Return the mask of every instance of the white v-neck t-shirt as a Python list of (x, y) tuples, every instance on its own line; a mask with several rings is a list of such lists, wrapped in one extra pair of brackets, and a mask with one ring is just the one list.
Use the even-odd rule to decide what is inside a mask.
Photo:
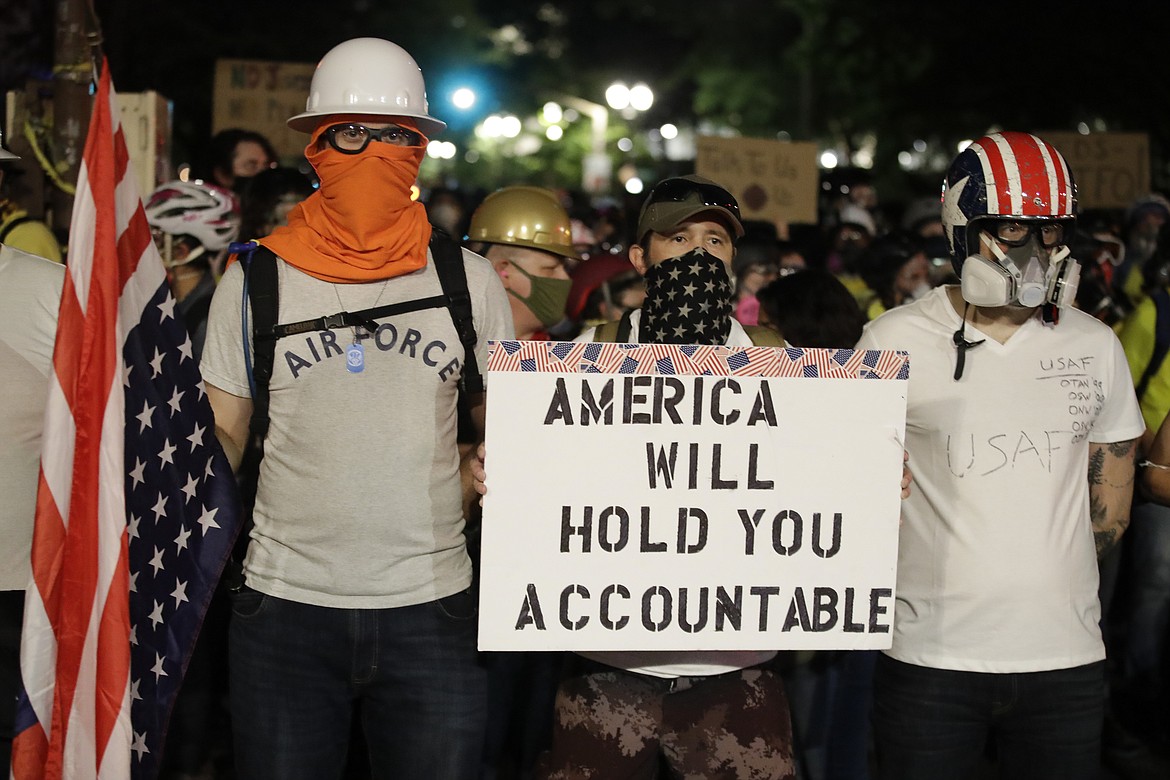
[(1063, 310), (1056, 326), (1032, 317), (1002, 345), (966, 324), (966, 340), (984, 342), (968, 350), (962, 379), (954, 379), (957, 352), (953, 338), (962, 321), (942, 287), (916, 302), (890, 311), (868, 325), (857, 348), (910, 351), (906, 443), (914, 479), (911, 497), (903, 503), (892, 649), (887, 654), (900, 661), (934, 668), (1001, 673), (1069, 668), (1103, 659), (1096, 552), (1089, 512), (1088, 460), (1090, 443), (1124, 442), (1139, 437), (1145, 430), (1122, 349), (1111, 329), (1079, 310)]

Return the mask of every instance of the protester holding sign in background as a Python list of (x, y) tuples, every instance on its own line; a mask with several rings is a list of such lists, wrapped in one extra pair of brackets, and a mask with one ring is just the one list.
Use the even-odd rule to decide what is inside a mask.
[(961, 284), (937, 288), (922, 299), (888, 312), (867, 326), (858, 348), (905, 349), (912, 354), (905, 443), (916, 466), (917, 489), (903, 507), (893, 645), (879, 660), (875, 680), (875, 720), (880, 776), (889, 780), (931, 780), (966, 777), (992, 739), (1005, 778), (1068, 780), (1097, 778), (1103, 717), (1105, 651), (1099, 626), (1097, 556), (1111, 547), (1128, 524), (1136, 440), (1144, 428), (1120, 345), (1110, 328), (1073, 307), (1078, 276), (1067, 246), (1076, 225), (1076, 192), (1069, 166), (1053, 146), (1030, 134), (1006, 132), (983, 137), (957, 155), (946, 175), (942, 220)]

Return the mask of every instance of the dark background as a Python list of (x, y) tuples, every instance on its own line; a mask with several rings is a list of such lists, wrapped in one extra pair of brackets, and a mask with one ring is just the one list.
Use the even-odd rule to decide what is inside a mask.
[[(214, 59), (221, 57), (313, 62), (338, 41), (362, 35), (385, 37), (410, 50), (426, 74), (434, 114), (451, 121), (454, 111), (433, 99), (440, 85), (473, 76), (487, 90), (483, 111), (535, 112), (547, 99), (568, 92), (600, 101), (605, 85), (616, 78), (647, 81), (657, 98), (644, 123), (714, 121), (753, 136), (858, 144), (865, 134), (877, 135), (873, 179), (896, 191), (917, 175), (900, 170), (896, 156), (919, 138), (945, 149), (990, 129), (1074, 130), (1081, 121), (1096, 129), (1150, 133), (1154, 188), (1170, 186), (1170, 51), (1170, 3), (1152, 0), (957, 3), (949, 0), (666, 0), (537, 3), (512, 0), (436, 0), (408, 3), (397, 0), (233, 0), (94, 0), (106, 51), (119, 92), (155, 90), (173, 100), (176, 163), (196, 153), (209, 135)], [(0, 88), (21, 88), (28, 78), (50, 76), (54, 35), (53, 4), (50, 0), (4, 0), (0, 8)]]

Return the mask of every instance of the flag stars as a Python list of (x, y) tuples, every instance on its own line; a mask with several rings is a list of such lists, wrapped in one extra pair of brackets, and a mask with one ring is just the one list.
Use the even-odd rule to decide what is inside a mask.
[(161, 491), (158, 496), (158, 499), (152, 509), (155, 516), (155, 525), (163, 517), (167, 517), (166, 506), (167, 500)]
[(209, 529), (214, 528), (219, 529), (220, 527), (215, 521), (215, 517), (218, 511), (218, 508), (207, 509), (206, 505), (204, 505), (203, 512), (197, 522), (203, 529), (203, 536), (206, 536)]
[(131, 386), (130, 377), (133, 367), (130, 363), (123, 363), (123, 383), (124, 387), (128, 388)]
[(194, 452), (196, 448), (203, 445), (207, 428), (196, 423), (192, 434), (185, 438), (191, 443), (191, 452)]
[(185, 393), (179, 390), (177, 386), (176, 386), (170, 399), (167, 404), (171, 409), (171, 418), (175, 414), (181, 412), (180, 402)]
[(133, 482), (132, 489), (140, 484), (143, 484), (145, 480), (144, 472), (146, 464), (136, 457), (135, 460), (135, 467), (129, 474), (129, 475)]
[(154, 357), (150, 362), (153, 371), (152, 378), (157, 378), (162, 372), (162, 363), (165, 355), (156, 348)]
[(159, 623), (162, 623), (164, 619), (162, 615), (163, 606), (160, 602), (156, 601), (154, 603), (154, 608), (149, 617), (152, 623), (153, 628), (157, 629)]
[(140, 519), (136, 514), (131, 514), (130, 520), (128, 524), (128, 537), (131, 539), (139, 539), (139, 529)]
[(209, 478), (214, 477), (214, 457), (209, 457), (206, 463), (204, 475)]
[(164, 297), (163, 301), (158, 306), (161, 313), (160, 320), (160, 324), (169, 318), (173, 319), (174, 315), (173, 312), (176, 301), (173, 296), (168, 293)]
[(178, 348), (180, 355), (180, 365), (187, 359), (193, 359), (193, 347), (189, 335), (186, 335), (183, 343)]
[(165, 464), (169, 464), (174, 465), (173, 456), (177, 449), (177, 447), (171, 444), (168, 439), (165, 439), (163, 448), (158, 455), (161, 461)]
[(154, 546), (154, 555), (147, 565), (151, 566), (154, 570), (154, 574), (156, 577), (159, 571), (165, 568), (163, 561), (163, 557), (164, 553), (162, 549)]
[(686, 296), (693, 296), (698, 288), (693, 284), (688, 283), (688, 284), (684, 286), (683, 290)]
[(140, 435), (148, 428), (152, 428), (151, 418), (156, 408), (150, 406), (149, 403), (144, 401), (143, 411), (135, 417), (140, 421)]
[(141, 701), (142, 697), (139, 692), (140, 680), (135, 679), (131, 681), (130, 695), (131, 701)]
[(184, 526), (181, 528), (179, 533), (175, 540), (177, 552), (180, 552), (188, 547), (188, 540), (192, 532)]
[(196, 497), (198, 485), (198, 479), (194, 474), (190, 474), (185, 485), (181, 490), (187, 497), (187, 502), (189, 502)]
[(169, 676), (164, 669), (164, 660), (162, 654), (156, 654), (156, 661), (151, 670), (155, 675), (156, 679), (156, 684), (161, 677)]
[(137, 580), (139, 572), (137, 571), (131, 571), (129, 579), (129, 592), (133, 593), (137, 593)]
[(205, 389), (205, 385), (202, 379), (197, 382), (196, 387), (198, 391), (198, 399), (201, 400), (205, 397), (206, 393)]
[(150, 752), (146, 745), (146, 737), (145, 732), (141, 733), (133, 731), (133, 741), (130, 749), (137, 755), (137, 759), (141, 762), (143, 755)]
[(170, 594), (175, 600), (175, 608), (177, 609), (181, 603), (190, 601), (185, 594), (187, 583), (182, 581), (178, 581), (174, 591)]

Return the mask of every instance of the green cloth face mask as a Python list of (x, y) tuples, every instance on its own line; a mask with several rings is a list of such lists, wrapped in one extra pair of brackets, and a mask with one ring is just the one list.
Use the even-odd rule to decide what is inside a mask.
[(526, 297), (519, 296), (510, 288), (508, 292), (526, 305), (529, 309), (545, 327), (549, 327), (564, 319), (565, 307), (572, 285), (571, 280), (534, 276), (523, 270), (517, 263), (511, 262), (512, 268), (527, 278), (531, 284), (530, 294)]

